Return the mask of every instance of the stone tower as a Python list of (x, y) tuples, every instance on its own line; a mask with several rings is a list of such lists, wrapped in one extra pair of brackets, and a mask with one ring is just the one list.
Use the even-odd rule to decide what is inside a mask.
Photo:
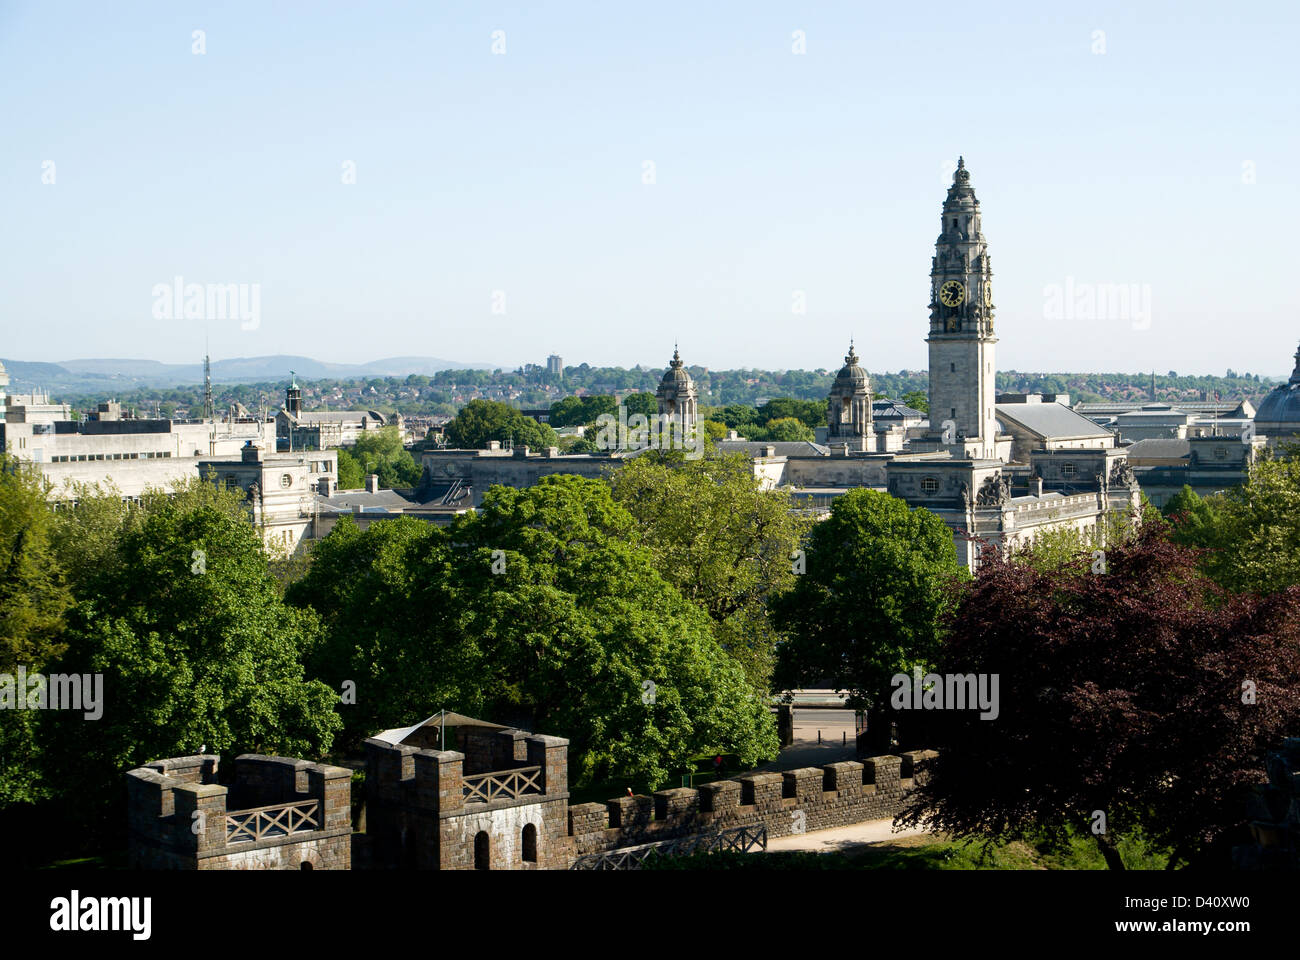
[(992, 283), (987, 245), (981, 230), (980, 209), (961, 157), (943, 205), (941, 230), (932, 262), (929, 343), (929, 391), (931, 438), (953, 448), (958, 455), (992, 459), (996, 456), (995, 439), (997, 435)]
[(858, 361), (851, 341), (850, 349), (844, 360), (844, 365), (837, 376), (829, 394), (827, 443), (847, 443), (850, 450), (868, 451), (873, 449), (872, 411), (869, 378)]
[(676, 423), (682, 432), (681, 437), (689, 437), (693, 435), (697, 416), (697, 390), (688, 372), (684, 369), (684, 365), (675, 346), (674, 354), (668, 370), (666, 371), (656, 392), (658, 411), (661, 418), (667, 418), (666, 423)]

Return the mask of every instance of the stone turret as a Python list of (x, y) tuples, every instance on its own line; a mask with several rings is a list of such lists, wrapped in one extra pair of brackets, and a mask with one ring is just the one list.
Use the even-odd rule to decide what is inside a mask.
[(844, 365), (837, 376), (829, 394), (827, 442), (844, 442), (850, 450), (867, 451), (874, 449), (873, 444), (872, 410), (869, 378), (859, 362), (851, 341), (849, 352), (844, 359)]
[(681, 431), (681, 436), (688, 437), (693, 435), (697, 419), (698, 392), (681, 359), (675, 345), (673, 358), (656, 392), (659, 415), (669, 422), (677, 424)]

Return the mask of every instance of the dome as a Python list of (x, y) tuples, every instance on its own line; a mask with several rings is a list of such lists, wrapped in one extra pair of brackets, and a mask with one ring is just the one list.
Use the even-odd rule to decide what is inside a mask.
[(1274, 388), (1261, 403), (1255, 415), (1255, 422), (1262, 425), (1271, 424), (1300, 424), (1300, 348), (1296, 354), (1296, 366), (1288, 383)]
[(838, 388), (842, 386), (853, 387), (865, 387), (867, 380), (867, 374), (859, 364), (857, 356), (851, 341), (850, 350), (844, 359), (845, 363), (837, 375), (835, 384)]
[(661, 381), (662, 385), (689, 384), (691, 380), (675, 346), (673, 358)]

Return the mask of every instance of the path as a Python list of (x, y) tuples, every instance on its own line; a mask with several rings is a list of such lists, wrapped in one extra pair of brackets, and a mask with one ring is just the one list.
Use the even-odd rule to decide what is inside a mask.
[(848, 852), (871, 844), (884, 842), (926, 833), (918, 827), (894, 833), (892, 818), (866, 821), (848, 826), (769, 839), (766, 852), (796, 851), (833, 852)]

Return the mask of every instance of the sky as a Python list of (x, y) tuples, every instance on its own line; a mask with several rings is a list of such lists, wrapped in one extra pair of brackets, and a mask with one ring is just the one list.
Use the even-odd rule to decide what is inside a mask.
[[(971, 172), (994, 270), (998, 367), (1018, 370), (1289, 374), (1300, 333), (1296, 235), (1300, 220), (1300, 101), (1295, 59), (1300, 3), (968, 3), (383, 2), (0, 3), (0, 355), (29, 361), (117, 356), (194, 363), (208, 344), (214, 359), (287, 353), (344, 363), (413, 355), (514, 366), (558, 353), (569, 364), (665, 366), (677, 341), (686, 362), (714, 368), (834, 368), (853, 336), (865, 367), (878, 372), (925, 368), (930, 266), (944, 193), (960, 154)], [(244, 296), (242, 312), (207, 296), (232, 284)]]

